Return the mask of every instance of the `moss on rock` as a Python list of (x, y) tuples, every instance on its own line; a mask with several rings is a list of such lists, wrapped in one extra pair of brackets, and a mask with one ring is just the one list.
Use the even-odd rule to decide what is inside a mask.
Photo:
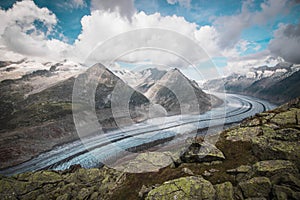
[(255, 177), (251, 179), (243, 182), (239, 182), (239, 186), (241, 189), (245, 198), (258, 197), (269, 197), (269, 195), (271, 191), (271, 184), (270, 180), (266, 177)]
[(225, 183), (214, 185), (214, 187), (216, 191), (216, 200), (232, 200), (234, 199), (233, 195), (234, 195), (232, 183), (231, 185), (231, 182), (225, 182)]
[(169, 181), (164, 183), (160, 186), (154, 189), (149, 192), (146, 198), (146, 200), (152, 200), (159, 199), (159, 200), (163, 199), (167, 200), (180, 199), (204, 199), (211, 200), (215, 199), (215, 190), (213, 186), (210, 182), (206, 180), (201, 177), (192, 176), (190, 177), (185, 177)]

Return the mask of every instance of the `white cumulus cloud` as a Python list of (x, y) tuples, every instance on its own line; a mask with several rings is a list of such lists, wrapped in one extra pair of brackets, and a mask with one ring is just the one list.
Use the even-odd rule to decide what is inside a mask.
[(295, 25), (289, 24), (281, 24), (278, 29), (274, 32), (274, 38), (270, 41), (269, 48), (271, 52), (272, 53), (277, 56), (279, 56), (285, 59), (286, 61), (299, 64), (300, 62), (300, 23), (299, 23)]
[[(52, 33), (54, 28), (57, 23), (57, 18), (51, 11), (46, 8), (41, 8), (37, 7), (35, 3), (30, 0), (25, 0), (27, 1), (16, 2), (13, 7), (7, 10), (0, 10), (0, 19), (1, 17), (0, 26), (0, 51), (2, 52), (1, 57), (4, 60), (11, 59), (9, 60), (14, 60), (15, 56), (19, 58), (21, 55), (26, 56), (32, 56), (45, 57), (50, 59), (54, 59), (61, 58), (61, 53), (67, 49), (68, 45), (58, 40), (54, 39), (48, 39), (48, 36)], [(37, 21), (44, 27), (36, 26)]]

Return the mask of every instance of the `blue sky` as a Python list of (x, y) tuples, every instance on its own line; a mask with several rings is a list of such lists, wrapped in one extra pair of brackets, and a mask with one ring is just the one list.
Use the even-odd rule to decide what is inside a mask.
[[(299, 62), (296, 55), (291, 55), (299, 49), (294, 45), (296, 49), (286, 50), (280, 50), (282, 40), (287, 44), (295, 43), (291, 35), (286, 33), (291, 31), (298, 34), (298, 30), (300, 15), (300, 4), (295, 0), (266, 0), (262, 1), (252, 0), (244, 1), (228, 0), (224, 1), (216, 0), (105, 0), (68, 0), (62, 1), (34, 0), (34, 5), (28, 3), (20, 4), (13, 0), (0, 1), (3, 15), (7, 17), (6, 21), (14, 20), (7, 11), (18, 13), (22, 7), (33, 6), (42, 13), (41, 8), (47, 8), (49, 12), (47, 15), (54, 14), (56, 18), (53, 22), (48, 15), (42, 19), (32, 13), (27, 15), (38, 19), (32, 21), (34, 28), (30, 27), (26, 21), (26, 13), (22, 13), (24, 23), (21, 19), (12, 25), (18, 26), (24, 37), (30, 37), (34, 42), (40, 39), (39, 35), (41, 30), (46, 35), (41, 46), (47, 46), (47, 51), (51, 51), (52, 46), (58, 46), (62, 49), (52, 49), (62, 55), (70, 55), (68, 48), (77, 49), (76, 55), (84, 50), (93, 48), (88, 46), (94, 42), (90, 39), (93, 26), (99, 29), (94, 31), (107, 31), (101, 39), (97, 38), (99, 42), (123, 31), (117, 27), (125, 27), (124, 32), (141, 26), (140, 21), (153, 22), (163, 27), (166, 20), (178, 25), (170, 28), (183, 32), (188, 35), (194, 35), (205, 49), (218, 67), (230, 67), (238, 65), (258, 64), (257, 60), (263, 60), (267, 56), (279, 56), (291, 62)], [(9, 51), (20, 54), (34, 54), (29, 51), (20, 51), (19, 45), (23, 45), (24, 49), (29, 44), (20, 40), (13, 43), (2, 34), (2, 45)], [(10, 26), (14, 22), (8, 23), (3, 25), (3, 31), (6, 30), (5, 26)], [(117, 13), (115, 20), (111, 14), (104, 13)], [(25, 23), (29, 30), (23, 28)], [(47, 30), (51, 30), (50, 34), (46, 34)], [(111, 19), (111, 24), (106, 22)]]
[[(163, 0), (136, 0), (134, 4), (137, 11), (143, 11), (147, 14), (159, 13), (163, 16), (169, 16), (173, 15), (182, 16), (188, 21), (200, 25), (212, 25), (213, 21), (215, 17), (225, 16), (238, 14), (240, 12), (243, 1), (231, 0), (222, 1), (218, 0), (197, 0), (191, 1), (190, 7), (185, 7), (177, 3), (173, 5)], [(84, 1), (85, 5), (78, 7), (72, 8), (71, 3), (67, 3), (69, 1), (52, 0), (54, 1), (42, 0), (34, 0), (37, 6), (42, 7), (46, 7), (56, 15), (59, 21), (56, 28), (68, 38), (69, 43), (73, 43), (80, 33), (82, 28), (80, 22), (82, 17), (91, 13), (90, 5), (91, 5), (89, 0)], [(267, 43), (272, 37), (272, 31), (276, 29), (279, 23), (290, 23), (297, 24), (300, 18), (300, 6), (298, 5), (291, 8), (289, 15), (283, 16), (279, 12), (275, 23), (269, 24), (262, 26), (253, 26), (243, 31), (242, 38), (253, 41), (259, 42), (265, 48)], [(7, 9), (12, 7), (16, 0), (4, 0), (0, 2), (1, 9)], [(253, 11), (261, 10), (260, 4), (265, 1), (262, 0), (258, 1), (254, 1)], [(60, 3), (65, 1), (66, 3)]]

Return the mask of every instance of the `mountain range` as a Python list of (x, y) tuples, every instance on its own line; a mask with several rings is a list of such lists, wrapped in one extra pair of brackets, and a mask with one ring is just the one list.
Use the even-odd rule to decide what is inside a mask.
[[(1, 62), (0, 103), (0, 130), (1, 136), (0, 141), (1, 155), (0, 153), (1, 168), (3, 168), (21, 163), (44, 151), (50, 150), (57, 145), (79, 139), (73, 121), (73, 113), (85, 107), (84, 102), (95, 108), (97, 119), (104, 131), (117, 128), (158, 116), (167, 115), (181, 114), (183, 110), (188, 111), (195, 110), (194, 106), (188, 109), (179, 109), (188, 105), (199, 105), (197, 113), (202, 113), (208, 110), (222, 101), (203, 92), (196, 83), (190, 80), (177, 69), (166, 72), (155, 69), (147, 69), (140, 73), (133, 73), (129, 75), (121, 71), (113, 72), (99, 63), (88, 69), (82, 65), (65, 61), (57, 63), (49, 62), (42, 62), (23, 60), (18, 62)], [(82, 87), (76, 89), (82, 91), (80, 103), (72, 106), (73, 87), (76, 80), (85, 80)], [(188, 87), (196, 99), (186, 98), (186, 94), (180, 94), (185, 97), (184, 102), (179, 102), (177, 98), (181, 91), (185, 91)], [(113, 98), (117, 101), (130, 94), (127, 104), (130, 114), (122, 104), (114, 103)], [(96, 133), (86, 125), (87, 135)], [(94, 88), (85, 86), (94, 81)], [(138, 81), (130, 81), (130, 77), (136, 77)], [(93, 94), (93, 88), (95, 99), (90, 100)], [(165, 87), (160, 87), (161, 83), (165, 83)], [(178, 88), (176, 95), (172, 92)], [(129, 78), (124, 78), (125, 74)], [(88, 117), (89, 113), (84, 113)]]
[(257, 67), (253, 67), (245, 74), (234, 73), (226, 77), (219, 79), (210, 80), (204, 83), (203, 87), (210, 90), (221, 91), (226, 91), (232, 93), (236, 93), (243, 94), (256, 97), (267, 100), (274, 103), (278, 104), (282, 104), (291, 100), (299, 96), (300, 94), (300, 89), (299, 85), (300, 81), (300, 65), (288, 63), (289, 62), (280, 62), (273, 66), (268, 66), (266, 65)]

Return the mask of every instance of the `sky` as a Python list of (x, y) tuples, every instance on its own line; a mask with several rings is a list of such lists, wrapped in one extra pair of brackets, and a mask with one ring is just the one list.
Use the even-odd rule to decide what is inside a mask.
[[(285, 61), (293, 63), (300, 63), (300, 0), (247, 0), (243, 1), (231, 0), (220, 1), (216, 0), (88, 0), (55, 0), (51, 1), (45, 0), (25, 0), (21, 1), (9, 0), (0, 0), (0, 60), (18, 60), (24, 58), (37, 58), (45, 60), (62, 60), (67, 59), (82, 63), (102, 62), (113, 59), (117, 56), (119, 61), (127, 63), (146, 62), (169, 66), (184, 67), (183, 58), (189, 58), (190, 63), (195, 64), (204, 63), (204, 68), (210, 69), (206, 60), (200, 60), (199, 51), (195, 51), (186, 44), (192, 41), (203, 49), (205, 56), (211, 60), (220, 72), (225, 74), (244, 70), (251, 66), (263, 65), (270, 56), (277, 57), (282, 57)], [(156, 47), (156, 52), (152, 50), (144, 50), (123, 55), (124, 51), (145, 47)], [(149, 28), (156, 28), (168, 30), (175, 32), (165, 36), (160, 32)], [(141, 36), (138, 30), (146, 27), (151, 30)], [(158, 54), (158, 48), (167, 50)], [(131, 31), (135, 31), (135, 35), (125, 34)], [(111, 52), (120, 52), (121, 56)], [(122, 36), (125, 42), (119, 41)], [(103, 49), (106, 44), (107, 49)]]

